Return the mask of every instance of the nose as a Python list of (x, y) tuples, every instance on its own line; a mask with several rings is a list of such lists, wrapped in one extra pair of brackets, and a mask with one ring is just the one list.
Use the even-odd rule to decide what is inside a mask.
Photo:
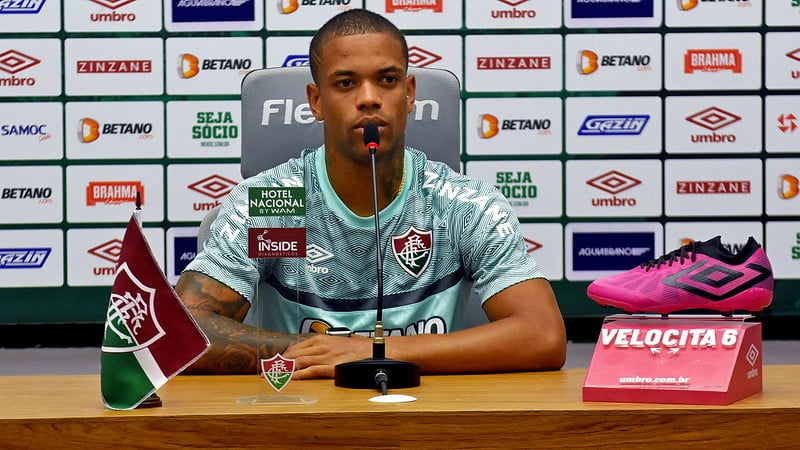
[(359, 110), (364, 110), (376, 108), (380, 108), (382, 104), (382, 98), (380, 88), (375, 83), (369, 82), (364, 82), (359, 87), (357, 103)]

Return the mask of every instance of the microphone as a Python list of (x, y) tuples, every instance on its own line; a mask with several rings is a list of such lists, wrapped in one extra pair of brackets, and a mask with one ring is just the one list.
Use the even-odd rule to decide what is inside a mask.
[(335, 365), (334, 381), (336, 386), (361, 389), (378, 388), (384, 396), (388, 387), (405, 388), (419, 386), (420, 382), (420, 373), (418, 365), (412, 362), (396, 360), (385, 357), (385, 341), (382, 317), (383, 303), (383, 273), (377, 183), (375, 154), (379, 146), (380, 137), (378, 128), (375, 123), (367, 123), (364, 127), (364, 144), (371, 156), (371, 167), (376, 247), (377, 291), (376, 319), (373, 338), (373, 354), (371, 358)]

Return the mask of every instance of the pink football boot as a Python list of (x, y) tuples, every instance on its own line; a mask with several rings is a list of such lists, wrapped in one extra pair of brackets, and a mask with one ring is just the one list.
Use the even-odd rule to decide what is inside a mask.
[(617, 307), (627, 312), (659, 313), (663, 315), (687, 309), (711, 309), (727, 314), (736, 311), (760, 311), (772, 302), (774, 281), (771, 266), (761, 245), (752, 236), (738, 253), (733, 254), (721, 245), (721, 236), (703, 242), (692, 242), (655, 259), (622, 273), (594, 280), (587, 288), (587, 295), (600, 305)]

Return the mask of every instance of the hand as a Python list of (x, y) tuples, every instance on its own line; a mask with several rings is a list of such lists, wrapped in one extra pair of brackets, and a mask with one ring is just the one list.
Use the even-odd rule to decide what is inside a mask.
[(307, 339), (289, 346), (283, 356), (289, 359), (295, 359), (295, 371), (292, 379), (333, 378), (335, 366), (341, 363), (349, 362), (371, 357), (372, 339), (355, 335), (347, 337), (324, 335), (315, 335)]

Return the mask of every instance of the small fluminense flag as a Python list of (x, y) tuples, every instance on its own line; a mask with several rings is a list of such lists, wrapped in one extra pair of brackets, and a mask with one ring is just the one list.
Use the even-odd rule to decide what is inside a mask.
[(138, 220), (133, 214), (126, 228), (108, 306), (101, 355), (101, 390), (104, 403), (110, 409), (134, 409), (172, 377), (180, 372), (200, 357), (209, 346), (209, 342), (183, 304), (159, 267), (145, 238)]

